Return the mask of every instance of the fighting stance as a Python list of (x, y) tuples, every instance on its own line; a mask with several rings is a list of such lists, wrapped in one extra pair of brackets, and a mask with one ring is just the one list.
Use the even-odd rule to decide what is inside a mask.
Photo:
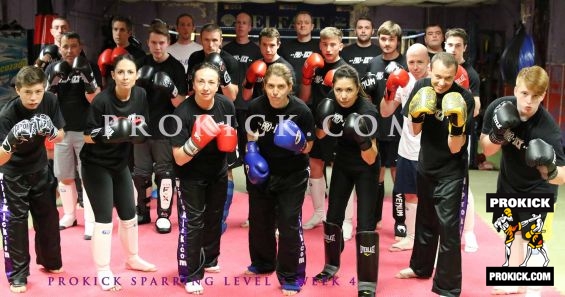
[(149, 35), (147, 43), (150, 51), (141, 61), (137, 60), (139, 71), (138, 85), (144, 88), (147, 93), (150, 113), (148, 123), (148, 131), (151, 136), (146, 142), (134, 145), (134, 183), (137, 193), (137, 211), (139, 224), (151, 223), (149, 203), (151, 197), (145, 197), (146, 189), (152, 186), (151, 178), (153, 171), (155, 175), (155, 182), (158, 188), (157, 218), (155, 226), (158, 233), (171, 233), (171, 224), (169, 218), (172, 212), (174, 183), (173, 160), (170, 143), (168, 137), (174, 134), (175, 130), (159, 129), (168, 122), (163, 120), (166, 115), (170, 115), (179, 104), (184, 101), (188, 88), (184, 68), (182, 64), (166, 51), (170, 41), (170, 36), (166, 24), (157, 21), (149, 28)]
[(316, 111), (316, 133), (318, 138), (329, 137), (338, 137), (335, 158), (331, 180), (327, 218), (324, 222), (324, 240), (326, 261), (323, 271), (314, 277), (316, 281), (325, 281), (334, 277), (339, 269), (340, 265), (340, 255), (344, 247), (344, 242), (341, 227), (344, 219), (346, 207), (354, 186), (358, 197), (357, 210), (357, 223), (356, 244), (358, 283), (358, 296), (375, 296), (378, 275), (379, 235), (375, 230), (377, 222), (375, 215), (377, 201), (378, 184), (374, 181), (378, 180), (380, 164), (375, 136), (377, 132), (377, 112), (374, 106), (368, 101), (367, 96), (362, 89), (357, 71), (348, 64), (337, 68), (333, 77), (333, 90), (336, 100), (327, 98), (321, 101)]
[(202, 281), (205, 272), (220, 272), (218, 261), (220, 250), (221, 222), (226, 195), (228, 179), (227, 174), (227, 153), (236, 151), (237, 137), (235, 118), (235, 108), (231, 100), (217, 92), (220, 81), (219, 69), (208, 62), (194, 67), (193, 80), (194, 95), (189, 96), (173, 113), (180, 121), (181, 127), (174, 128), (181, 131), (171, 138), (173, 156), (176, 163), (175, 172), (180, 181), (178, 192), (179, 235), (177, 256), (179, 277), (187, 292), (193, 294), (203, 294)]
[[(274, 63), (268, 68), (263, 81), (265, 95), (260, 96), (252, 101), (249, 108), (249, 130), (247, 149), (244, 162), (248, 177), (248, 186), (250, 206), (249, 247), (251, 262), (245, 274), (260, 274), (269, 273), (275, 270), (284, 295), (293, 295), (300, 291), (305, 281), (306, 255), (301, 222), (301, 211), (308, 180), (308, 153), (312, 147), (314, 135), (314, 119), (309, 109), (298, 97), (291, 95), (293, 84), (293, 72), (290, 67), (280, 63)], [(275, 234), (275, 227), (279, 230), (278, 252)]]
[(544, 242), (542, 233), (544, 233), (543, 226), (543, 221), (540, 215), (536, 217), (534, 213), (532, 220), (535, 220), (536, 223), (531, 225), (531, 230), (526, 233), (525, 237), (529, 239), (526, 256), (523, 263), (519, 266), (526, 266), (532, 254), (532, 249), (536, 249), (541, 253), (544, 258), (545, 262), (543, 264), (544, 267), (548, 267), (549, 259), (547, 255), (547, 252), (544, 247)]
[(98, 281), (103, 290), (117, 291), (121, 289), (120, 285), (115, 279), (110, 267), (112, 232), (113, 228), (112, 217), (112, 212), (115, 205), (119, 219), (118, 229), (121, 242), (127, 257), (126, 262), (126, 269), (148, 272), (157, 271), (156, 266), (140, 258), (138, 254), (138, 228), (132, 179), (128, 164), (132, 143), (137, 143), (145, 141), (147, 130), (145, 119), (148, 115), (148, 105), (145, 92), (142, 88), (135, 86), (137, 75), (137, 69), (132, 55), (122, 55), (115, 59), (114, 69), (111, 73), (112, 79), (116, 82), (115, 87), (106, 89), (95, 97), (87, 115), (87, 120), (84, 136), (85, 144), (80, 153), (82, 164), (82, 176), (85, 189), (91, 201), (95, 219), (94, 230), (92, 238), (92, 252), (97, 271)]
[[(492, 102), (485, 111), (484, 120), (480, 141), (484, 154), (489, 156), (502, 151), (497, 187), (497, 193), (552, 193), (557, 197), (558, 185), (565, 183), (565, 157), (562, 147), (561, 131), (548, 111), (541, 106), (549, 85), (549, 78), (545, 70), (539, 66), (525, 67), (518, 74), (513, 96), (502, 97)], [(530, 239), (525, 237), (528, 232), (521, 232), (522, 237), (515, 235), (521, 243), (512, 245), (518, 247), (512, 254), (519, 257), (512, 257), (509, 262), (509, 266), (518, 266), (524, 258), (523, 245)], [(497, 294), (518, 293), (521, 288), (513, 287), (495, 287), (492, 293)], [(514, 213), (515, 221), (521, 221), (532, 217), (530, 213)], [(500, 213), (493, 213), (493, 223), (500, 217)], [(546, 220), (547, 213), (541, 212), (542, 221)], [(527, 287), (528, 291), (535, 291), (540, 287)], [(531, 230), (531, 225), (521, 227), (525, 230)], [(544, 224), (550, 234), (551, 226)]]
[(474, 102), (472, 94), (454, 82), (458, 64), (453, 55), (445, 53), (436, 53), (431, 62), (431, 78), (425, 78), (416, 82), (408, 102), (403, 110), (404, 115), (409, 118), (415, 135), (421, 133), (421, 147), (419, 155), (417, 183), (418, 207), (416, 217), (416, 228), (415, 239), (409, 267), (400, 271), (395, 277), (400, 278), (428, 278), (432, 276), (438, 243), (438, 236), (440, 246), (432, 289), (434, 293), (447, 296), (459, 296), (461, 292), (462, 273), (459, 222), (459, 212), (461, 204), (461, 196), (467, 171), (466, 126), (472, 116)]
[(27, 280), (30, 262), (28, 232), (28, 211), (33, 219), (33, 227), (36, 232), (35, 243), (36, 262), (44, 267), (47, 273), (61, 273), (62, 269), (60, 238), (56, 200), (56, 185), (52, 173), (49, 169), (44, 141), (60, 142), (64, 136), (63, 130), (64, 122), (56, 96), (45, 91), (46, 77), (41, 69), (25, 65), (16, 75), (15, 86), (18, 96), (7, 103), (0, 114), (0, 139), (4, 139), (0, 153), (0, 210), (0, 221), (2, 234), (5, 269), (11, 292), (22, 293), (26, 291)]

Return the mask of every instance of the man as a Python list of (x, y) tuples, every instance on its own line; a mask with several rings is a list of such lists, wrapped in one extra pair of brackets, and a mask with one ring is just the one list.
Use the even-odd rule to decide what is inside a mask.
[[(430, 78), (425, 78), (416, 82), (403, 114), (410, 119), (414, 135), (421, 134), (421, 146), (419, 154), (417, 184), (418, 206), (416, 216), (416, 234), (409, 267), (400, 271), (395, 277), (403, 279), (412, 278), (430, 278), (434, 270), (434, 261), (437, 253), (437, 266), (434, 277), (432, 291), (437, 294), (447, 296), (460, 296), (462, 277), (459, 220), (459, 213), (464, 182), (468, 170), (467, 167), (466, 128), (469, 124), (474, 106), (474, 101), (470, 93), (454, 82), (458, 64), (452, 54), (438, 53), (432, 58)], [(438, 238), (441, 248), (438, 250)]]
[[(464, 29), (458, 28), (448, 29), (445, 35), (445, 52), (452, 54), (455, 58), (460, 66), (466, 70), (467, 76), (463, 75), (456, 78), (456, 82), (462, 85), (469, 85), (469, 88), (474, 98), (475, 106), (473, 113), (472, 125), (468, 127), (469, 133), (469, 166), (472, 170), (477, 168), (476, 159), (478, 140), (479, 137), (476, 132), (477, 128), (476, 123), (480, 108), (480, 79), (478, 74), (470, 63), (463, 58), (467, 47), (468, 36)], [(476, 252), (479, 246), (474, 231), (474, 222), (475, 216), (474, 201), (474, 197), (470, 189), (466, 192), (467, 196), (467, 206), (464, 224), (463, 236), (465, 243), (465, 252)], [(467, 79), (469, 80), (467, 83), (463, 82)]]
[[(261, 59), (261, 52), (258, 46), (250, 40), (249, 35), (252, 28), (251, 24), (252, 20), (251, 15), (246, 12), (241, 12), (236, 15), (235, 39), (224, 46), (223, 50), (233, 55), (234, 59), (238, 61), (239, 77), (243, 79), (250, 65), (256, 60)], [(245, 154), (245, 148), (247, 141), (247, 133), (244, 125), (247, 113), (249, 102), (243, 99), (243, 88), (238, 88), (238, 93), (234, 103), (236, 110), (237, 123), (242, 123), (237, 127), (238, 135), (238, 147), (239, 159), (242, 159)], [(226, 229), (225, 218), (229, 209), (230, 197), (234, 187), (233, 180), (228, 180), (228, 200), (226, 200), (226, 208), (224, 216), (224, 223), (221, 228)], [(247, 220), (240, 225), (243, 227), (249, 227), (249, 221)]]
[[(55, 145), (54, 158), (54, 173), (59, 182), (59, 191), (64, 213), (59, 223), (61, 230), (77, 225), (75, 210), (77, 202), (77, 187), (75, 183), (76, 172), (80, 173), (80, 164), (79, 154), (84, 144), (83, 133), (86, 122), (85, 114), (96, 94), (100, 92), (101, 75), (96, 66), (81, 55), (82, 47), (80, 36), (73, 32), (67, 32), (62, 34), (61, 41), (60, 54), (62, 58), (59, 62), (50, 64), (45, 71), (48, 77), (48, 83), (47, 90), (56, 93), (65, 123), (65, 135), (63, 140)], [(85, 221), (84, 239), (88, 240), (92, 237), (94, 218), (88, 198), (83, 190), (83, 198)]]
[[(484, 115), (485, 119), (480, 138), (480, 144), (486, 157), (502, 151), (497, 187), (497, 193), (551, 193), (557, 198), (558, 185), (565, 184), (565, 158), (562, 148), (562, 142), (561, 131), (553, 118), (541, 104), (545, 97), (549, 86), (549, 78), (545, 70), (539, 66), (525, 67), (518, 74), (514, 91), (514, 96), (506, 96), (493, 101), (487, 108)], [(529, 222), (526, 226), (522, 226), (521, 236), (516, 234), (516, 242), (513, 246), (517, 247), (510, 259), (509, 266), (518, 266), (524, 260), (524, 246), (528, 240), (526, 234), (534, 222)], [(493, 290), (493, 294), (503, 294), (518, 293), (520, 288), (512, 287), (498, 287)], [(521, 213), (513, 213), (514, 221), (519, 222), (533, 217), (531, 213)], [(551, 233), (550, 218), (551, 214), (541, 212), (541, 218), (545, 223), (544, 228)], [(527, 287), (528, 293), (532, 290), (531, 296), (540, 296), (535, 287)], [(493, 213), (493, 224), (500, 217), (502, 213)], [(543, 239), (548, 239), (546, 233)]]
[(175, 43), (168, 47), (168, 52), (181, 63), (184, 67), (186, 72), (188, 66), (188, 62), (190, 55), (196, 51), (201, 50), (202, 46), (192, 40), (192, 36), (194, 32), (195, 27), (193, 18), (190, 14), (182, 13), (177, 17), (176, 22), (176, 29), (178, 33), (178, 38)]
[(159, 197), (158, 201), (157, 218), (155, 225), (157, 232), (162, 234), (171, 232), (171, 224), (169, 218), (172, 212), (174, 179), (172, 149), (168, 138), (175, 132), (158, 128), (168, 122), (162, 118), (173, 113), (175, 107), (184, 101), (188, 88), (184, 69), (181, 63), (167, 52), (170, 40), (167, 24), (156, 22), (149, 27), (148, 45), (150, 53), (138, 62), (138, 75), (137, 84), (143, 87), (147, 93), (150, 114), (148, 122), (148, 132), (151, 136), (146, 142), (134, 145), (134, 173), (133, 178), (135, 187), (138, 194), (137, 202), (138, 224), (146, 224), (151, 222), (149, 205), (150, 197), (145, 197), (146, 189), (152, 185), (151, 178), (155, 172), (155, 182), (158, 188)]
[(305, 61), (312, 53), (319, 52), (319, 44), (316, 40), (312, 39), (312, 33), (314, 26), (311, 14), (306, 11), (299, 11), (294, 18), (294, 27), (297, 35), (297, 39), (286, 39), (281, 45), (279, 52), (280, 55), (293, 66), (294, 71), (297, 77), (297, 82), (296, 82), (293, 90), (295, 94), (299, 94), (300, 90), (300, 82), (302, 78), (302, 74), (301, 71)]
[[(336, 68), (347, 63), (340, 57), (340, 53), (343, 48), (342, 39), (343, 35), (342, 31), (334, 27), (326, 27), (320, 31), (319, 51), (323, 54), (314, 53), (307, 58), (301, 70), (302, 77), (301, 81), (300, 98), (307, 103), (315, 116), (316, 107), (320, 101), (329, 96), (333, 82), (333, 74)], [(324, 175), (324, 166), (333, 160), (335, 139), (331, 137), (325, 137), (322, 139), (315, 139), (313, 147), (309, 154), (310, 158), (310, 176), (309, 183), (311, 196), (314, 209), (314, 213), (310, 219), (303, 225), (303, 229), (311, 229), (322, 223), (325, 218), (325, 201), (326, 181)]]
[[(400, 240), (392, 245), (389, 250), (394, 252), (398, 251), (411, 250), (414, 244), (415, 224), (417, 205), (418, 200), (416, 184), (418, 155), (420, 150), (420, 135), (413, 136), (410, 132), (410, 125), (407, 117), (405, 117), (403, 122), (401, 135), (398, 149), (397, 172), (393, 190), (397, 195), (393, 196), (393, 217), (399, 222), (395, 229), (402, 233), (402, 228), (405, 228), (405, 236), (398, 236)], [(387, 100), (381, 100), (380, 106), (381, 116), (387, 117), (393, 114), (399, 105), (405, 106), (416, 81), (428, 77), (429, 59), (426, 47), (418, 42), (409, 47), (406, 53), (406, 58), (408, 66), (410, 80), (406, 86), (398, 88), (394, 97)]]
[[(388, 77), (398, 68), (406, 69), (406, 59), (399, 51), (402, 35), (402, 30), (400, 26), (394, 22), (389, 20), (384, 22), (377, 31), (377, 36), (382, 54), (373, 58), (368, 67), (366, 75), (362, 79), (365, 91), (371, 98), (373, 103), (379, 107), (385, 93), (385, 99), (393, 97), (393, 91), (389, 90)], [(385, 190), (384, 183), (386, 168), (390, 168), (390, 172), (393, 182), (395, 181), (397, 156), (403, 118), (401, 114), (401, 108), (397, 108), (394, 114), (388, 118), (379, 117), (379, 134), (377, 137), (379, 145), (379, 152), (381, 160), (381, 167), (379, 177), (379, 185), (377, 215), (378, 228), (382, 219), (382, 210)], [(405, 237), (405, 234), (400, 227), (403, 219), (395, 216), (395, 235), (398, 237)], [(401, 194), (393, 192), (393, 197), (402, 196)]]
[(275, 63), (280, 63), (285, 65), (291, 70), (293, 83), (296, 81), (292, 65), (279, 55), (278, 52), (281, 42), (279, 31), (273, 27), (265, 27), (259, 34), (259, 45), (262, 57), (258, 62), (254, 62), (251, 67), (247, 71), (243, 91), (243, 100), (249, 100), (264, 95), (263, 82), (263, 78), (266, 71), (267, 67)]
[(70, 25), (67, 19), (63, 17), (56, 17), (51, 24), (50, 32), (54, 39), (54, 44), (49, 45), (45, 45), (40, 52), (38, 59), (35, 62), (35, 66), (39, 67), (44, 70), (50, 62), (61, 59), (58, 50), (61, 44), (61, 37), (63, 33), (70, 31)]
[(342, 58), (349, 64), (355, 68), (361, 77), (363, 77), (367, 71), (367, 68), (372, 58), (381, 54), (381, 49), (370, 41), (374, 33), (374, 27), (371, 19), (366, 17), (361, 17), (356, 22), (355, 31), (356, 37), (356, 42), (345, 47), (344, 48), (341, 54)]
[(428, 50), (429, 58), (431, 59), (435, 53), (443, 52), (443, 47), (444, 37), (442, 27), (438, 24), (430, 24), (426, 26), (425, 31), (424, 42)]
[(123, 48), (136, 59), (140, 59), (144, 57), (145, 53), (141, 47), (135, 44), (130, 43), (130, 39), (133, 33), (133, 26), (131, 21), (128, 17), (117, 16), (112, 19), (112, 34), (113, 40), (117, 47)]
[(10, 290), (14, 293), (26, 293), (30, 264), (28, 228), (28, 211), (32, 215), (35, 232), (35, 244), (36, 262), (44, 267), (47, 273), (63, 273), (62, 263), (54, 178), (48, 166), (44, 140), (59, 142), (64, 138), (63, 128), (64, 122), (56, 97), (52, 94), (44, 91), (46, 80), (44, 72), (36, 67), (26, 66), (16, 74), (15, 82), (17, 97), (6, 104), (0, 113), (0, 138), (4, 140), (0, 149), (0, 184), (2, 188), (0, 195), (0, 208), (2, 212), (0, 218), (6, 275), (10, 284)]

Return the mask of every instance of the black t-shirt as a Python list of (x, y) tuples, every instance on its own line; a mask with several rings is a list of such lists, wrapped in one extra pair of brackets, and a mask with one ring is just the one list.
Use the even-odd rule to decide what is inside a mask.
[[(435, 116), (426, 116), (422, 126), (418, 170), (422, 173), (436, 179), (441, 179), (445, 178), (454, 179), (466, 177), (467, 171), (467, 147), (468, 143), (467, 141), (458, 153), (452, 154), (448, 146), (448, 118), (443, 116), (442, 111), (442, 100), (444, 95), (451, 92), (457, 92), (461, 94), (464, 99), (467, 106), (467, 116), (466, 127), (471, 127), (474, 105), (474, 100), (472, 94), (467, 90), (455, 83), (453, 83), (450, 89), (442, 94), (437, 94), (437, 100), (436, 105), (437, 111)], [(422, 88), (427, 86), (431, 86), (431, 78), (423, 78), (416, 82), (407, 103), (402, 111), (404, 116), (408, 117), (410, 103), (417, 91)], [(465, 133), (469, 135), (469, 129), (465, 129)]]
[[(4, 140), (14, 125), (23, 120), (30, 119), (35, 115), (44, 114), (50, 117), (55, 127), (61, 129), (66, 125), (62, 115), (56, 95), (45, 91), (42, 101), (35, 110), (29, 110), (24, 107), (19, 96), (6, 103), (0, 112), (0, 139)], [(47, 165), (47, 157), (44, 143), (45, 137), (36, 135), (30, 140), (17, 145), (9, 161), (0, 167), (0, 172), (11, 176), (34, 173), (46, 167)]]
[(402, 129), (403, 119), (401, 111), (401, 106), (399, 105), (392, 116), (384, 118), (380, 116), (380, 103), (385, 93), (387, 78), (388, 80), (388, 74), (384, 71), (390, 62), (394, 61), (405, 69), (408, 69), (405, 57), (402, 54), (393, 60), (384, 60), (382, 54), (371, 60), (367, 71), (375, 74), (377, 78), (377, 85), (373, 92), (368, 92), (379, 113), (379, 133), (377, 137), (378, 141), (399, 141)]
[[(54, 92), (57, 96), (62, 113), (66, 124), (64, 128), (67, 131), (74, 131), (79, 132), (84, 130), (85, 124), (85, 115), (90, 105), (85, 95), (85, 84), (82, 80), (80, 75), (73, 72), (67, 79), (62, 79), (57, 86), (50, 86), (50, 90)], [(95, 79), (98, 86), (101, 86), (101, 75), (98, 66), (93, 63), (89, 62), (91, 68)], [(47, 76), (52, 75), (54, 63), (51, 63), (47, 68), (45, 72)]]
[[(243, 81), (245, 77), (247, 69), (254, 61), (262, 58), (261, 52), (259, 47), (253, 42), (249, 42), (245, 44), (239, 44), (234, 40), (225, 45), (222, 49), (231, 54), (235, 60), (239, 63), (239, 72), (238, 76), (242, 79), (240, 80)], [(237, 110), (248, 110), (249, 101), (243, 100), (242, 95), (243, 88), (240, 86), (238, 90), (238, 93), (234, 104)]]
[(129, 54), (133, 56), (135, 60), (138, 60), (144, 58), (146, 55), (145, 51), (140, 47), (130, 43), (125, 49)]
[(279, 147), (274, 144), (274, 131), (279, 121), (289, 119), (296, 123), (308, 141), (314, 140), (315, 137), (313, 116), (304, 102), (295, 96), (290, 95), (289, 102), (285, 107), (278, 109), (273, 108), (270, 104), (267, 96), (263, 95), (254, 99), (249, 106), (248, 118), (245, 122), (249, 124), (250, 131), (258, 131), (260, 135), (257, 141), (260, 153), (265, 159), (269, 165), (270, 173), (274, 175), (287, 175), (298, 171), (305, 170), (309, 165), (309, 159), (307, 154), (298, 153)]
[[(151, 134), (153, 139), (164, 139), (165, 137), (159, 129), (159, 123), (164, 116), (172, 114), (175, 108), (171, 101), (170, 94), (156, 91), (153, 87), (145, 90), (147, 92), (147, 96), (149, 107), (149, 117), (147, 122), (149, 127), (148, 133)], [(168, 74), (177, 88), (179, 95), (183, 96), (187, 94), (188, 90), (184, 67), (182, 64), (171, 55), (164, 61), (159, 63), (154, 60), (151, 54), (145, 56), (142, 60), (137, 61), (138, 69), (145, 65), (153, 66), (155, 73), (162, 71)], [(172, 134), (174, 130), (171, 131), (167, 130), (168, 134)], [(168, 118), (165, 122), (173, 119)]]
[[(231, 84), (237, 85), (239, 86), (241, 82), (240, 71), (239, 67), (238, 62), (231, 54), (223, 50), (220, 52), (220, 56), (224, 62), (227, 71), (231, 78)], [(198, 65), (205, 61), (205, 54), (203, 50), (200, 50), (193, 53), (190, 57), (188, 61), (187, 74), (189, 86), (189, 90), (192, 90), (192, 81), (193, 69)], [(218, 93), (222, 94), (221, 85), (218, 88)]]
[(307, 42), (300, 42), (296, 39), (283, 39), (280, 47), (278, 50), (278, 54), (291, 64), (296, 74), (297, 82), (294, 87), (293, 90), (295, 94), (299, 93), (302, 76), (302, 68), (306, 59), (313, 53), (315, 52), (319, 53), (319, 40), (312, 39)]
[[(529, 167), (525, 162), (525, 153), (526, 147), (530, 140), (538, 138), (542, 139), (553, 147), (556, 154), (556, 162), (557, 166), (565, 166), (565, 158), (561, 141), (561, 132), (559, 127), (545, 108), (540, 105), (538, 111), (528, 120), (520, 123), (517, 127), (511, 129), (512, 133), (512, 141), (508, 144), (502, 146), (502, 153), (500, 165), (500, 170), (498, 178), (498, 192), (507, 193), (553, 193), (557, 195), (558, 187), (548, 183), (542, 179), (538, 171), (535, 167)], [(516, 106), (516, 97), (512, 96), (507, 96), (495, 100), (486, 108), (482, 130), (482, 133), (488, 135), (492, 129), (492, 121), (494, 110), (502, 101), (510, 101)]]
[(479, 97), (480, 95), (480, 78), (477, 72), (473, 67), (468, 61), (465, 61), (461, 66), (466, 70), (469, 78), (469, 86), (470, 90), (473, 95), (474, 96)]
[(308, 102), (308, 106), (314, 110), (315, 110), (319, 102), (323, 99), (328, 97), (330, 92), (332, 88), (323, 84), (324, 79), (326, 74), (331, 70), (347, 64), (344, 59), (340, 58), (340, 59), (333, 63), (328, 63), (326, 62), (323, 68), (317, 68), (312, 82), (311, 89), (311, 97)]
[(382, 53), (380, 47), (372, 43), (369, 47), (361, 47), (356, 43), (347, 46), (341, 51), (340, 55), (348, 64), (352, 66), (356, 69), (358, 73), (360, 78), (361, 78), (367, 73), (367, 69), (372, 59)]
[[(173, 147), (182, 147), (191, 136), (193, 127), (197, 116), (205, 114), (211, 115), (218, 124), (222, 123), (237, 128), (237, 124), (235, 116), (235, 108), (231, 100), (225, 96), (220, 94), (215, 94), (213, 107), (209, 110), (204, 110), (197, 105), (194, 95), (191, 96), (177, 107), (173, 114), (180, 119), (181, 128), (179, 133), (171, 138), (171, 143)], [(227, 170), (227, 154), (218, 150), (216, 137), (209, 143), (187, 163), (181, 166), (175, 165), (176, 176), (183, 178), (196, 178), (213, 179), (226, 174)], [(172, 130), (177, 130), (176, 122)]]
[[(360, 169), (365, 168), (368, 166), (373, 167), (374, 170), (378, 170), (377, 162), (373, 163), (373, 165), (368, 165), (361, 157), (361, 151), (358, 143), (353, 140), (352, 140), (342, 136), (337, 137), (337, 144), (335, 150), (335, 155), (334, 168), (355, 168)], [(334, 119), (334, 125), (343, 125), (343, 121), (351, 114), (355, 112), (363, 116), (369, 131), (372, 131), (371, 138), (376, 138), (378, 129), (377, 118), (377, 111), (374, 105), (366, 98), (358, 97), (355, 103), (350, 108), (342, 108), (335, 100), (334, 103), (335, 108)], [(326, 137), (330, 137), (328, 134)]]
[[(258, 80), (253, 89), (253, 93), (252, 98), (255, 98), (265, 94), (263, 86), (263, 78), (262, 78)], [(284, 58), (280, 57), (278, 59), (273, 62), (269, 63), (266, 63), (267, 67), (275, 63), (279, 63), (283, 64), (289, 68), (291, 70), (293, 82), (296, 82), (296, 75), (294, 70), (290, 64)], [(261, 60), (265, 60), (262, 57)]]
[[(143, 116), (146, 120), (148, 117), (148, 104), (145, 89), (134, 85), (130, 96), (130, 100), (122, 101), (117, 98), (115, 94), (115, 89), (106, 89), (97, 95), (93, 100), (87, 116), (87, 122), (84, 134), (89, 135), (95, 128), (103, 128), (105, 124), (105, 115), (112, 115), (118, 117), (124, 117), (132, 119), (136, 116)], [(85, 143), (80, 153), (80, 159), (83, 164), (94, 164), (111, 170), (118, 171), (129, 165), (128, 162), (132, 144), (128, 142), (112, 144), (108, 144), (99, 142), (93, 144)], [(103, 130), (99, 133), (104, 133)]]

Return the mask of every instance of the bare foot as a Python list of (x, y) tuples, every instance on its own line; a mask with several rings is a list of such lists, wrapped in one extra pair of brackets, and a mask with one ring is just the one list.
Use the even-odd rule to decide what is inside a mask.
[(408, 267), (402, 270), (395, 275), (396, 278), (403, 279), (416, 278), (418, 277), (412, 269)]
[(282, 292), (284, 296), (289, 296), (296, 295), (298, 292), (299, 291), (289, 290), (282, 289)]
[(60, 273), (64, 272), (64, 269), (62, 267), (58, 269), (48, 269), (44, 267), (42, 270), (47, 273), (59, 274)]
[(258, 275), (258, 274), (254, 272), (249, 270), (245, 270), (244, 273), (246, 275)]
[(522, 294), (526, 292), (526, 288), (521, 286), (518, 287), (516, 286), (501, 287), (497, 286), (498, 287), (494, 287), (491, 291), (491, 295), (501, 295), (518, 294)]
[(17, 286), (13, 285), (10, 285), (10, 291), (14, 293), (24, 293), (28, 290), (27, 289), (26, 285), (21, 285)]

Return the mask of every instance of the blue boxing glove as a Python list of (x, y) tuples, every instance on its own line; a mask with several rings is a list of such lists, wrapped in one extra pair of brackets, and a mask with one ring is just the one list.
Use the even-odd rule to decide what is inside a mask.
[(279, 123), (276, 127), (274, 133), (274, 144), (280, 147), (291, 151), (301, 153), (305, 148), (307, 143), (304, 134), (297, 125), (291, 120), (284, 120)]
[(252, 184), (257, 185), (264, 183), (267, 179), (269, 175), (269, 169), (268, 164), (264, 158), (259, 154), (259, 149), (255, 141), (249, 141), (246, 146), (246, 153), (244, 159), (245, 168), (249, 180)]

